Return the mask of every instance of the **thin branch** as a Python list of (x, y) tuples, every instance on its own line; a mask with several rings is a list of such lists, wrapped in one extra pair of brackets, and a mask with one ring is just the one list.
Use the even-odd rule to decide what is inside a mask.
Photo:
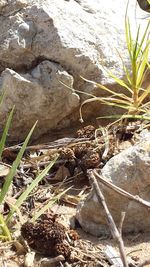
[(91, 170), (89, 173), (89, 177), (92, 182), (93, 187), (99, 202), (99, 203), (103, 208), (106, 218), (108, 225), (110, 229), (112, 235), (115, 240), (117, 241), (119, 249), (122, 262), (124, 267), (128, 267), (127, 259), (125, 253), (124, 244), (121, 236), (116, 226), (112, 216), (109, 211), (109, 210), (105, 201), (105, 199), (101, 191), (97, 181), (95, 177), (93, 172)]
[(129, 199), (130, 200), (134, 201), (142, 205), (150, 210), (150, 202), (145, 200), (144, 200), (138, 196), (139, 195), (134, 196), (126, 191), (113, 184), (106, 179), (108, 178), (105, 178), (102, 176), (98, 174), (96, 170), (94, 170), (93, 173), (98, 179), (101, 183), (108, 187), (119, 194)]
[(125, 217), (126, 213), (127, 212), (121, 212), (121, 217), (120, 224), (118, 230), (121, 236), (122, 236), (122, 230)]

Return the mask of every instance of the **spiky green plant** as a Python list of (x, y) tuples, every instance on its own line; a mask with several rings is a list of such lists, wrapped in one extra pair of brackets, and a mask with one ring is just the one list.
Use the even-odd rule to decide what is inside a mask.
[[(0, 206), (1, 206), (8, 192), (13, 180), (14, 175), (15, 175), (21, 159), (28, 143), (31, 136), (33, 132), (36, 125), (36, 122), (35, 124), (30, 131), (23, 145), (18, 154), (16, 159), (13, 164), (7, 176), (6, 177), (4, 184), (0, 192)], [(6, 220), (4, 218), (2, 214), (0, 214), (0, 230), (1, 232), (0, 239), (9, 240), (11, 239), (11, 234), (9, 229), (7, 226)], [(13, 113), (13, 110), (12, 110), (8, 118), (1, 140), (1, 145), (0, 149), (1, 153), (2, 153), (4, 146), (4, 140), (6, 140), (6, 139), (11, 121)]]
[(125, 93), (117, 93), (116, 91), (98, 83), (88, 80), (82, 77), (86, 81), (95, 85), (103, 91), (107, 92), (108, 96), (104, 97), (100, 97), (92, 96), (92, 98), (85, 100), (82, 104), (80, 110), (80, 117), (82, 121), (82, 107), (87, 103), (95, 101), (99, 101), (103, 104), (110, 106), (118, 107), (123, 109), (122, 114), (118, 115), (99, 117), (100, 118), (115, 118), (119, 119), (128, 118), (132, 118), (145, 119), (150, 120), (150, 102), (148, 98), (150, 91), (150, 85), (144, 87), (143, 84), (144, 79), (150, 68), (150, 65), (148, 61), (149, 55), (150, 42), (149, 38), (150, 30), (150, 19), (147, 24), (143, 35), (140, 30), (140, 26), (138, 27), (136, 37), (134, 42), (132, 35), (130, 24), (128, 17), (126, 15), (125, 22), (125, 28), (126, 40), (127, 48), (131, 64), (131, 71), (129, 71), (123, 61), (122, 57), (120, 56), (123, 64), (123, 68), (125, 73), (125, 79), (123, 80), (119, 78), (110, 72), (106, 72), (114, 79), (114, 81), (118, 84), (125, 89)]
[[(11, 209), (6, 219), (3, 215), (4, 214), (0, 213), (0, 240), (5, 240), (9, 241), (12, 239), (10, 227), (9, 229), (8, 224), (9, 223), (15, 211), (18, 210), (28, 197), (31, 192), (38, 184), (48, 172), (56, 161), (57, 155), (56, 155), (55, 159), (52, 161), (50, 163), (35, 179), (20, 196), (16, 201), (16, 202)], [(13, 181), (13, 178), (16, 173), (22, 157), (29, 141), (32, 134), (36, 126), (37, 122), (36, 122), (30, 131), (21, 148), (8, 174), (5, 179), (5, 181), (1, 190), (0, 191), (0, 206), (1, 208), (9, 191), (11, 185)], [(13, 116), (14, 108), (13, 108), (10, 113), (7, 120), (0, 142), (0, 158), (1, 158), (5, 145), (6, 140), (10, 126), (11, 122)], [(56, 202), (56, 198), (55, 196), (55, 200)]]

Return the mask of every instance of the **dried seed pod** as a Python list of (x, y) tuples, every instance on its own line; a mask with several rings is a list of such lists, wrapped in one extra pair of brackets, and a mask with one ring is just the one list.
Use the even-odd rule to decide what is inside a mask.
[(93, 148), (93, 146), (91, 144), (87, 143), (81, 143), (83, 144), (76, 145), (73, 149), (74, 153), (76, 158), (81, 159), (88, 151), (88, 150)]
[(70, 257), (71, 251), (70, 247), (68, 245), (61, 243), (59, 245), (59, 243), (55, 246), (56, 254), (57, 255), (63, 255), (65, 258), (66, 259)]
[(87, 169), (94, 168), (98, 167), (98, 166), (100, 163), (100, 157), (99, 153), (91, 151), (87, 151), (89, 152), (85, 155), (84, 156), (82, 159), (82, 165)]
[(48, 215), (44, 214), (40, 217), (39, 221), (34, 224), (29, 222), (23, 224), (21, 228), (21, 232), (22, 236), (26, 239), (30, 247), (31, 247), (41, 253), (48, 256), (56, 256), (62, 254), (67, 259), (70, 255), (70, 250), (69, 245), (64, 244), (67, 235), (66, 234), (68, 230), (62, 224), (55, 221), (55, 217), (56, 216), (51, 213)]
[(95, 132), (95, 127), (91, 125), (90, 125), (83, 127), (83, 128), (78, 130), (77, 132), (77, 136), (80, 138), (94, 138)]
[(73, 160), (75, 157), (73, 150), (69, 148), (63, 148), (59, 150), (61, 158), (67, 160)]
[(70, 239), (74, 241), (79, 239), (79, 235), (78, 234), (75, 230), (72, 229), (67, 232), (70, 238)]
[(26, 239), (28, 242), (33, 239), (34, 231), (34, 224), (32, 223), (27, 222), (23, 224), (21, 228), (21, 234), (25, 240)]

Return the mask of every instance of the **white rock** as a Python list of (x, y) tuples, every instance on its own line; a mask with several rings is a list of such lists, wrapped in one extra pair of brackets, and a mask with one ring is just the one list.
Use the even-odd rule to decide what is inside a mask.
[[(10, 92), (10, 100), (3, 104), (3, 110), (11, 110), (12, 104), (16, 105), (16, 114), (13, 125), (13, 129), (17, 126), (17, 135), (20, 139), (24, 138), (22, 127), (28, 129), (34, 120), (38, 118), (39, 124), (38, 136), (50, 129), (60, 126), (69, 125), (75, 114), (73, 109), (79, 107), (79, 98), (70, 92), (67, 93), (68, 97), (66, 98), (66, 90), (59, 83), (60, 76), (57, 74), (54, 79), (47, 74), (42, 76), (39, 81), (37, 77), (39, 70), (38, 65), (44, 61), (48, 60), (52, 63), (57, 63), (67, 75), (72, 75), (72, 85), (78, 90), (92, 93), (95, 89), (92, 85), (85, 82), (78, 76), (82, 75), (86, 78), (112, 86), (114, 83), (106, 74), (104, 67), (116, 74), (120, 78), (123, 76), (122, 63), (118, 55), (117, 49), (123, 57), (125, 62), (130, 65), (125, 43), (125, 38), (124, 19), (127, 1), (114, 0), (113, 5), (111, 0), (104, 1), (102, 0), (80, 0), (76, 1), (72, 0), (68, 1), (62, 0), (13, 0), (7, 1), (3, 0), (0, 4), (0, 71), (4, 71), (2, 75), (4, 79), (0, 79), (1, 91), (7, 84), (7, 92), (12, 90), (13, 94), (13, 99)], [(144, 27), (145, 21), (140, 19), (147, 14), (136, 5), (136, 0), (132, 0), (129, 4), (129, 14), (133, 32), (135, 33), (135, 27), (140, 21)], [(24, 90), (26, 94), (22, 93), (25, 107), (25, 113), (20, 108), (21, 97), (19, 102), (18, 88), (15, 82), (13, 81), (13, 89), (8, 89), (10, 85), (10, 72), (13, 80), (17, 77), (25, 77), (26, 81), (22, 80), (20, 90)], [(52, 123), (50, 123), (45, 114), (49, 114), (50, 110), (48, 101), (43, 106), (43, 100), (45, 97), (45, 91), (47, 91), (46, 99), (50, 99), (54, 98), (57, 103), (55, 113), (56, 118), (52, 114)], [(35, 84), (33, 79), (31, 83), (32, 74), (36, 80), (36, 90), (41, 93), (36, 92), (34, 101), (33, 102), (31, 97)], [(98, 113), (102, 115), (106, 113), (106, 109), (101, 105), (98, 109)], [(56, 95), (52, 94), (53, 83), (55, 84), (58, 77), (57, 82), (59, 89), (55, 88)], [(8, 76), (8, 69), (5, 73), (6, 68), (12, 69), (16, 74), (10, 71)], [(86, 112), (94, 116), (92, 113), (88, 106)], [(3, 111), (0, 122), (6, 114)], [(61, 90), (61, 103), (57, 95), (60, 95)], [(34, 102), (33, 112), (31, 112), (31, 107)], [(65, 105), (66, 113), (61, 107)], [(16, 134), (12, 133), (12, 138), (15, 138)], [(62, 111), (60, 117), (58, 110)], [(37, 100), (37, 106), (41, 108), (35, 108)], [(48, 125), (44, 125), (47, 121)], [(48, 87), (52, 88), (49, 91)], [(67, 106), (69, 101), (69, 108)]]
[[(150, 140), (147, 140), (125, 150), (119, 154), (110, 159), (102, 169), (102, 175), (107, 179), (117, 186), (125, 190), (133, 195), (137, 195), (145, 200), (150, 201), (150, 180), (149, 176), (150, 170)], [(123, 232), (127, 233), (132, 232), (146, 231), (149, 232), (150, 230), (150, 211), (145, 207), (120, 195), (104, 186), (100, 185), (103, 190), (104, 195), (109, 209), (115, 221), (117, 226), (119, 226), (121, 219), (121, 212), (126, 212), (126, 214), (123, 226)], [(87, 197), (87, 198), (78, 205), (76, 217), (84, 230), (96, 236), (100, 236), (109, 232), (105, 217), (102, 209), (99, 204), (95, 202), (95, 194), (92, 188), (92, 190)]]
[[(1, 106), (1, 118), (4, 118), (6, 113), (7, 115), (10, 110), (11, 106), (15, 105), (15, 110), (13, 124), (10, 139), (20, 140), (20, 136), (24, 138), (27, 134), (29, 130), (38, 118), (38, 124), (36, 132), (37, 136), (49, 130), (49, 128), (55, 128), (57, 124), (62, 119), (66, 116), (70, 114), (79, 104), (79, 99), (78, 95), (71, 90), (64, 88), (60, 82), (60, 80), (64, 83), (71, 87), (73, 83), (73, 79), (59, 64), (53, 63), (49, 61), (44, 61), (33, 69), (30, 75), (29, 74), (21, 75), (12, 70), (8, 69), (5, 70), (2, 75), (3, 82), (3, 86), (5, 89), (5, 93), (4, 100)], [(4, 119), (0, 122), (2, 123)]]

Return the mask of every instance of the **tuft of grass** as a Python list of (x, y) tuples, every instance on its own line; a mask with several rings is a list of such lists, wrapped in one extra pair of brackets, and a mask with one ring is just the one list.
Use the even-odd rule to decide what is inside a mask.
[[(11, 185), (13, 181), (13, 178), (16, 173), (18, 167), (27, 145), (34, 130), (37, 123), (38, 122), (36, 122), (30, 131), (23, 145), (18, 154), (16, 159), (13, 164), (7, 176), (6, 177), (4, 184), (0, 192), (0, 206), (2, 205), (8, 192)], [(7, 226), (7, 222), (4, 218), (2, 214), (0, 214), (0, 230), (2, 233), (2, 235), (0, 235), (0, 239), (9, 240), (11, 240), (11, 234), (9, 229)], [(13, 108), (9, 116), (3, 133), (1, 141), (1, 145), (0, 149), (1, 153), (2, 153), (7, 135), (10, 124), (12, 117), (14, 109), (15, 108)], [(14, 212), (12, 209), (11, 212), (13, 211)]]
[(141, 33), (140, 25), (138, 28), (135, 40), (133, 40), (129, 19), (126, 14), (125, 21), (125, 31), (127, 48), (130, 60), (131, 66), (131, 71), (125, 66), (123, 59), (121, 55), (119, 55), (122, 62), (125, 75), (125, 80), (121, 79), (112, 73), (107, 71), (108, 75), (113, 78), (115, 82), (125, 89), (125, 93), (118, 93), (101, 84), (86, 79), (82, 77), (85, 81), (93, 84), (101, 90), (105, 91), (109, 95), (105, 97), (99, 97), (93, 96), (89, 99), (85, 100), (81, 105), (80, 110), (80, 121), (83, 121), (82, 114), (82, 107), (86, 104), (94, 101), (98, 101), (102, 104), (109, 106), (119, 107), (123, 110), (122, 114), (118, 115), (99, 117), (100, 118), (115, 118), (120, 120), (125, 119), (132, 118), (136, 119), (137, 118), (143, 120), (143, 119), (150, 120), (150, 100), (148, 99), (150, 91), (150, 85), (144, 87), (143, 83), (146, 76), (150, 68), (150, 65), (148, 61), (149, 55), (150, 41), (149, 37), (150, 33), (150, 20), (149, 20), (145, 29), (143, 33)]
[[(14, 213), (19, 210), (20, 206), (25, 202), (31, 192), (46, 175), (53, 165), (57, 159), (58, 155), (57, 154), (53, 161), (51, 161), (49, 165), (39, 174), (37, 176), (32, 182), (20, 196), (16, 201), (16, 203), (12, 206), (7, 218), (4, 218), (3, 214), (0, 213), (0, 240), (7, 241), (12, 241), (11, 230), (8, 226), (11, 220)], [(5, 200), (5, 198), (13, 181), (13, 178), (16, 173), (17, 169), (19, 165), (28, 143), (34, 130), (36, 126), (37, 122), (36, 122), (30, 131), (23, 144), (18, 154), (16, 159), (13, 164), (7, 176), (6, 177), (4, 184), (0, 192), (0, 206), (2, 205)], [(13, 108), (9, 115), (5, 128), (3, 132), (1, 141), (0, 142), (0, 150), (1, 154), (2, 154), (5, 144), (6, 139), (11, 121), (13, 114), (14, 108)], [(36, 214), (36, 218), (38, 218), (50, 205), (50, 204), (44, 207)], [(62, 195), (66, 192), (63, 192), (57, 196), (55, 196), (55, 198), (50, 200), (51, 206), (54, 202), (55, 203), (57, 199), (59, 199), (61, 195)]]
[(12, 182), (13, 178), (16, 173), (18, 167), (20, 163), (21, 159), (23, 155), (27, 145), (34, 130), (37, 123), (38, 122), (36, 122), (30, 131), (24, 142), (22, 147), (19, 152), (16, 159), (13, 164), (7, 176), (6, 177), (4, 184), (0, 193), (0, 205), (1, 205), (9, 189)]
[[(58, 157), (57, 153), (55, 157), (50, 163), (42, 172), (37, 175), (37, 176), (21, 195), (19, 197), (16, 201), (11, 207), (10, 211), (6, 218), (4, 217), (2, 213), (0, 213), (0, 240), (7, 241), (11, 241), (12, 239), (10, 224), (12, 217), (14, 213), (19, 211), (20, 212), (19, 208), (26, 200), (30, 194), (42, 179), (45, 177), (56, 161)], [(22, 157), (24, 153), (32, 134), (36, 126), (37, 122), (36, 122), (30, 131), (23, 144), (7, 176), (6, 176), (4, 184), (0, 192), (0, 206), (2, 206), (9, 191), (11, 185), (13, 181), (13, 178), (16, 173), (18, 167), (20, 163)], [(2, 155), (8, 133), (12, 118), (14, 110), (14, 108), (13, 108), (8, 117), (0, 142), (0, 156)], [(57, 201), (59, 200), (61, 196), (67, 192), (70, 188), (66, 190), (65, 190), (59, 194), (54, 197), (52, 197), (48, 203), (41, 209), (36, 213), (33, 219), (34, 221), (49, 208)]]
[(32, 218), (32, 220), (31, 220), (33, 223), (44, 213), (50, 208), (57, 202), (58, 202), (61, 197), (72, 188), (72, 186), (68, 188), (62, 192), (53, 197), (52, 196), (52, 200), (51, 198), (50, 201), (40, 209), (36, 211), (36, 212)]
[(6, 219), (6, 223), (8, 223), (12, 217), (13, 213), (18, 209), (20, 208), (20, 207), (28, 197), (29, 195), (32, 191), (38, 184), (46, 175), (53, 165), (57, 159), (58, 156), (56, 156), (53, 161), (51, 161), (49, 165), (38, 175), (26, 189), (20, 196), (16, 201), (15, 205), (13, 207), (10, 211)]

